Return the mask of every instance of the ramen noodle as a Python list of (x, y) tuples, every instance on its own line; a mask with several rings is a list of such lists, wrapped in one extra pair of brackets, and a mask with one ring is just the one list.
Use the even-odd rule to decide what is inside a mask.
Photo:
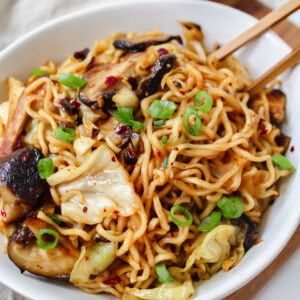
[(181, 37), (159, 33), (156, 29), (146, 34), (131, 32), (126, 35), (118, 33), (96, 42), (92, 48), (76, 52), (58, 66), (50, 60), (32, 73), (26, 83), (9, 76), (9, 100), (0, 106), (0, 155), (1, 231), (6, 238), (4, 248), (10, 258), (21, 270), (44, 276), (68, 281), (88, 293), (109, 293), (123, 299), (189, 299), (194, 293), (193, 282), (208, 279), (219, 270), (228, 271), (239, 263), (247, 250), (257, 242), (257, 225), (266, 209), (278, 195), (277, 180), (292, 173), (294, 168), (284, 155), (290, 140), (277, 127), (284, 117), (285, 94), (276, 88), (277, 81), (251, 99), (246, 91), (252, 80), (245, 68), (232, 55), (219, 62), (203, 45), (203, 36), (200, 26), (182, 21), (184, 44)]

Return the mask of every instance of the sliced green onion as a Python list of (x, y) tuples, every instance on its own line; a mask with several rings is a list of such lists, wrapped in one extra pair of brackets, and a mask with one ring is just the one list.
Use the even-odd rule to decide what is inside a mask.
[[(174, 205), (176, 206), (172, 206), (172, 207), (170, 210), (170, 217), (173, 223), (174, 223), (179, 226), (190, 226), (193, 222), (193, 217), (191, 213), (185, 208), (179, 205)], [(187, 219), (187, 221), (182, 221), (176, 218), (175, 213), (177, 211), (178, 211), (184, 214)]]
[(280, 154), (276, 154), (278, 155), (273, 155), (271, 158), (274, 165), (278, 167), (279, 169), (284, 170), (295, 170), (295, 168), (289, 160), (284, 156)]
[(165, 264), (161, 263), (160, 263), (155, 266), (155, 269), (158, 276), (158, 279), (160, 283), (171, 282), (173, 282), (173, 279), (169, 273), (167, 269)]
[[(202, 121), (195, 108), (188, 107), (184, 113), (183, 116), (183, 122), (186, 129), (190, 134), (194, 136), (198, 136), (200, 132), (202, 125)], [(189, 118), (193, 115), (196, 117), (195, 122), (193, 127), (192, 128), (189, 124)]]
[[(49, 250), (55, 248), (58, 243), (59, 239), (59, 235), (57, 231), (50, 229), (42, 229), (40, 230), (39, 230), (37, 238), (37, 245), (41, 248), (45, 250)], [(46, 235), (44, 234), (51, 235), (54, 239), (54, 241), (52, 242), (45, 242), (43, 239), (43, 235)]]
[(129, 108), (118, 106), (116, 112), (114, 112), (114, 116), (119, 122), (124, 124), (129, 125), (136, 129), (142, 129), (144, 128), (144, 124), (140, 122), (134, 120), (133, 116), (133, 112), (132, 108)]
[(55, 137), (60, 140), (70, 143), (71, 142), (75, 139), (76, 133), (75, 129), (71, 128), (67, 128), (65, 127), (59, 126), (55, 133)]
[(29, 77), (34, 77), (32, 76), (37, 77), (45, 75), (50, 75), (46, 72), (41, 70), (35, 70), (31, 72)]
[(161, 139), (162, 144), (166, 144), (167, 142), (167, 136), (163, 136)]
[(218, 225), (221, 219), (222, 214), (220, 213), (222, 212), (212, 212), (211, 214), (202, 220), (197, 228), (198, 232), (199, 231), (207, 232), (211, 230)]
[(131, 125), (134, 129), (138, 129), (139, 130), (144, 129), (144, 124), (138, 121), (133, 121), (135, 120), (131, 121)]
[(87, 81), (72, 74), (64, 73), (62, 75), (58, 77), (57, 81), (66, 86), (72, 88), (82, 88), (87, 82)]
[(213, 100), (211, 96), (207, 91), (203, 90), (201, 90), (196, 94), (194, 99), (196, 106), (197, 109), (202, 111), (204, 112), (209, 112), (213, 104)]
[(176, 109), (176, 105), (173, 101), (163, 100), (154, 100), (149, 108), (149, 112), (153, 118), (166, 119), (170, 118)]
[(165, 125), (165, 120), (156, 120), (153, 122), (154, 126), (160, 126)]
[(222, 215), (226, 218), (234, 219), (238, 218), (242, 215), (244, 210), (244, 206), (243, 202), (241, 198), (236, 196), (228, 198), (229, 197), (224, 196), (217, 202), (217, 206), (221, 209), (222, 213)]
[(53, 215), (49, 215), (48, 217), (55, 223), (58, 225), (62, 224), (61, 223), (61, 222), (58, 218)]
[(42, 158), (44, 159), (40, 159), (37, 166), (39, 174), (41, 179), (45, 179), (49, 177), (52, 173), (53, 175), (54, 169), (53, 160), (50, 158)]
[(164, 160), (163, 164), (163, 168), (166, 169), (168, 166), (168, 158), (167, 156)]

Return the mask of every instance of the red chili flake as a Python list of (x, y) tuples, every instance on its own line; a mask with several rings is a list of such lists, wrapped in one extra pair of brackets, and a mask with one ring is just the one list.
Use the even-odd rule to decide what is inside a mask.
[(266, 121), (265, 120), (265, 119), (261, 117), (260, 118), (260, 122)]
[(174, 164), (174, 162), (172, 162), (171, 165), (172, 167)]
[(260, 135), (266, 135), (268, 133), (267, 129), (263, 129), (260, 131)]
[(171, 231), (171, 236), (174, 237), (175, 235), (173, 231)]
[(169, 51), (168, 50), (164, 48), (161, 48), (157, 50), (157, 51), (160, 56), (169, 54)]
[(22, 160), (23, 162), (27, 162), (29, 160), (29, 156), (31, 155), (27, 154), (29, 155), (24, 155), (22, 156)]
[(115, 157), (112, 157), (112, 161), (115, 162), (116, 161)]
[(185, 95), (185, 92), (184, 91), (180, 91), (181, 94), (184, 95)]
[(15, 150), (17, 150), (21, 148), (22, 147), (21, 140), (22, 139), (18, 138), (14, 147)]
[(105, 207), (104, 212), (106, 212), (106, 208)]
[(112, 214), (118, 214), (120, 212), (116, 210), (112, 212), (114, 213)]
[(85, 256), (85, 260), (88, 261), (89, 259), (89, 257), (87, 256)]
[(180, 148), (176, 147), (175, 146), (174, 151), (178, 151), (179, 149)]
[(1, 209), (1, 216), (5, 218), (7, 217), (6, 211), (3, 209)]
[(162, 153), (158, 151), (157, 153), (160, 158), (162, 155)]
[(119, 276), (114, 276), (116, 277), (103, 281), (102, 283), (106, 285), (112, 286), (121, 282), (121, 280)]
[(71, 104), (78, 108), (82, 105), (77, 101), (75, 99), (71, 99), (70, 102)]
[(295, 151), (295, 147), (293, 145), (290, 149), (291, 152), (294, 152)]
[(134, 187), (135, 193), (139, 194), (139, 191), (137, 187), (135, 185)]
[(86, 213), (88, 209), (86, 206), (84, 207), (83, 208), (83, 212)]
[(115, 85), (118, 81), (120, 79), (114, 76), (108, 76), (105, 81), (105, 84), (109, 87)]
[(93, 128), (92, 131), (91, 138), (93, 138), (97, 137), (98, 134), (100, 130), (97, 128)]
[(117, 134), (121, 135), (127, 132), (129, 128), (129, 127), (124, 125), (122, 126), (116, 126), (115, 129), (114, 129)]

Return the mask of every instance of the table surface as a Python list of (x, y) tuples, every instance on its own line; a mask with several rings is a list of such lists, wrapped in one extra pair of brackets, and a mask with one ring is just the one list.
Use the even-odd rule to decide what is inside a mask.
[[(271, 299), (276, 300), (288, 296), (289, 300), (295, 300), (300, 299), (299, 292), (300, 247), (300, 225), (288, 244), (277, 258), (260, 274), (245, 286), (223, 300), (232, 300), (249, 299), (262, 300)], [(47, 2), (38, 0), (1, 0), (0, 5), (0, 50), (18, 37), (27, 32), (31, 29), (58, 16), (86, 7), (94, 5), (100, 2), (108, 2), (114, 0), (52, 0)], [(254, 0), (221, 0), (215, 2), (221, 2), (239, 9), (253, 15), (258, 18), (264, 17), (271, 9)], [(293, 24), (285, 20), (274, 27), (274, 31), (282, 38), (293, 48), (300, 43), (300, 29)], [(0, 284), (0, 300), (27, 300), (21, 296)], [(262, 4), (269, 5), (272, 9), (286, 1), (284, 0), (261, 0)], [(299, 12), (290, 19), (300, 23)], [(31, 18), (18, 20), (21, 12), (25, 16), (30, 14)]]

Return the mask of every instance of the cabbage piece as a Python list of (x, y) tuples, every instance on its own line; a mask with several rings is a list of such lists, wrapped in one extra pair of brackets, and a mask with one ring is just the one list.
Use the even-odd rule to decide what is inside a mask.
[[(80, 167), (70, 166), (63, 169), (53, 174), (46, 179), (50, 186), (56, 186), (58, 193), (62, 196), (71, 191), (78, 190), (84, 195), (84, 203), (77, 194), (73, 195), (68, 201), (62, 202), (61, 207), (62, 214), (79, 223), (90, 224), (94, 224), (101, 223), (104, 217), (109, 216), (113, 213), (123, 216), (130, 216), (143, 209), (142, 203), (138, 195), (135, 193), (132, 181), (128, 173), (118, 161), (113, 152), (104, 144), (97, 148)], [(83, 212), (83, 207), (87, 208)]]
[(74, 265), (73, 269), (70, 275), (70, 282), (73, 282), (75, 284), (79, 284), (85, 282), (89, 280), (90, 275), (98, 275), (103, 271), (115, 260), (116, 256), (116, 244), (112, 242), (108, 243), (97, 243), (90, 247), (82, 246), (80, 255), (78, 259)]
[(0, 104), (0, 116), (2, 119), (4, 124), (6, 125), (7, 123), (8, 117), (9, 105), (9, 101), (6, 101)]
[(76, 156), (82, 156), (86, 154), (92, 147), (97, 141), (94, 139), (80, 135), (79, 137), (76, 137), (73, 143), (73, 147), (76, 154)]
[(219, 225), (205, 235), (203, 242), (198, 246), (196, 248), (189, 257), (186, 264), (185, 270), (188, 270), (195, 262), (196, 264), (203, 263), (209, 263), (222, 262), (228, 254), (230, 250), (229, 238), (233, 235), (235, 231), (235, 227), (230, 225)]
[(125, 288), (125, 294), (123, 299), (135, 299), (129, 296), (135, 296), (139, 299), (160, 300), (188, 300), (193, 295), (194, 291), (193, 285), (191, 280), (187, 280), (183, 282), (177, 280), (171, 283), (164, 283), (160, 286), (156, 288), (150, 289)]
[(151, 289), (125, 288), (125, 295), (121, 298), (124, 300), (150, 299), (153, 300), (187, 300), (193, 295), (194, 291), (190, 274), (191, 273), (185, 272), (184, 273), (182, 268), (176, 267), (169, 267), (168, 270), (174, 280), (172, 283), (162, 283), (159, 287)]

